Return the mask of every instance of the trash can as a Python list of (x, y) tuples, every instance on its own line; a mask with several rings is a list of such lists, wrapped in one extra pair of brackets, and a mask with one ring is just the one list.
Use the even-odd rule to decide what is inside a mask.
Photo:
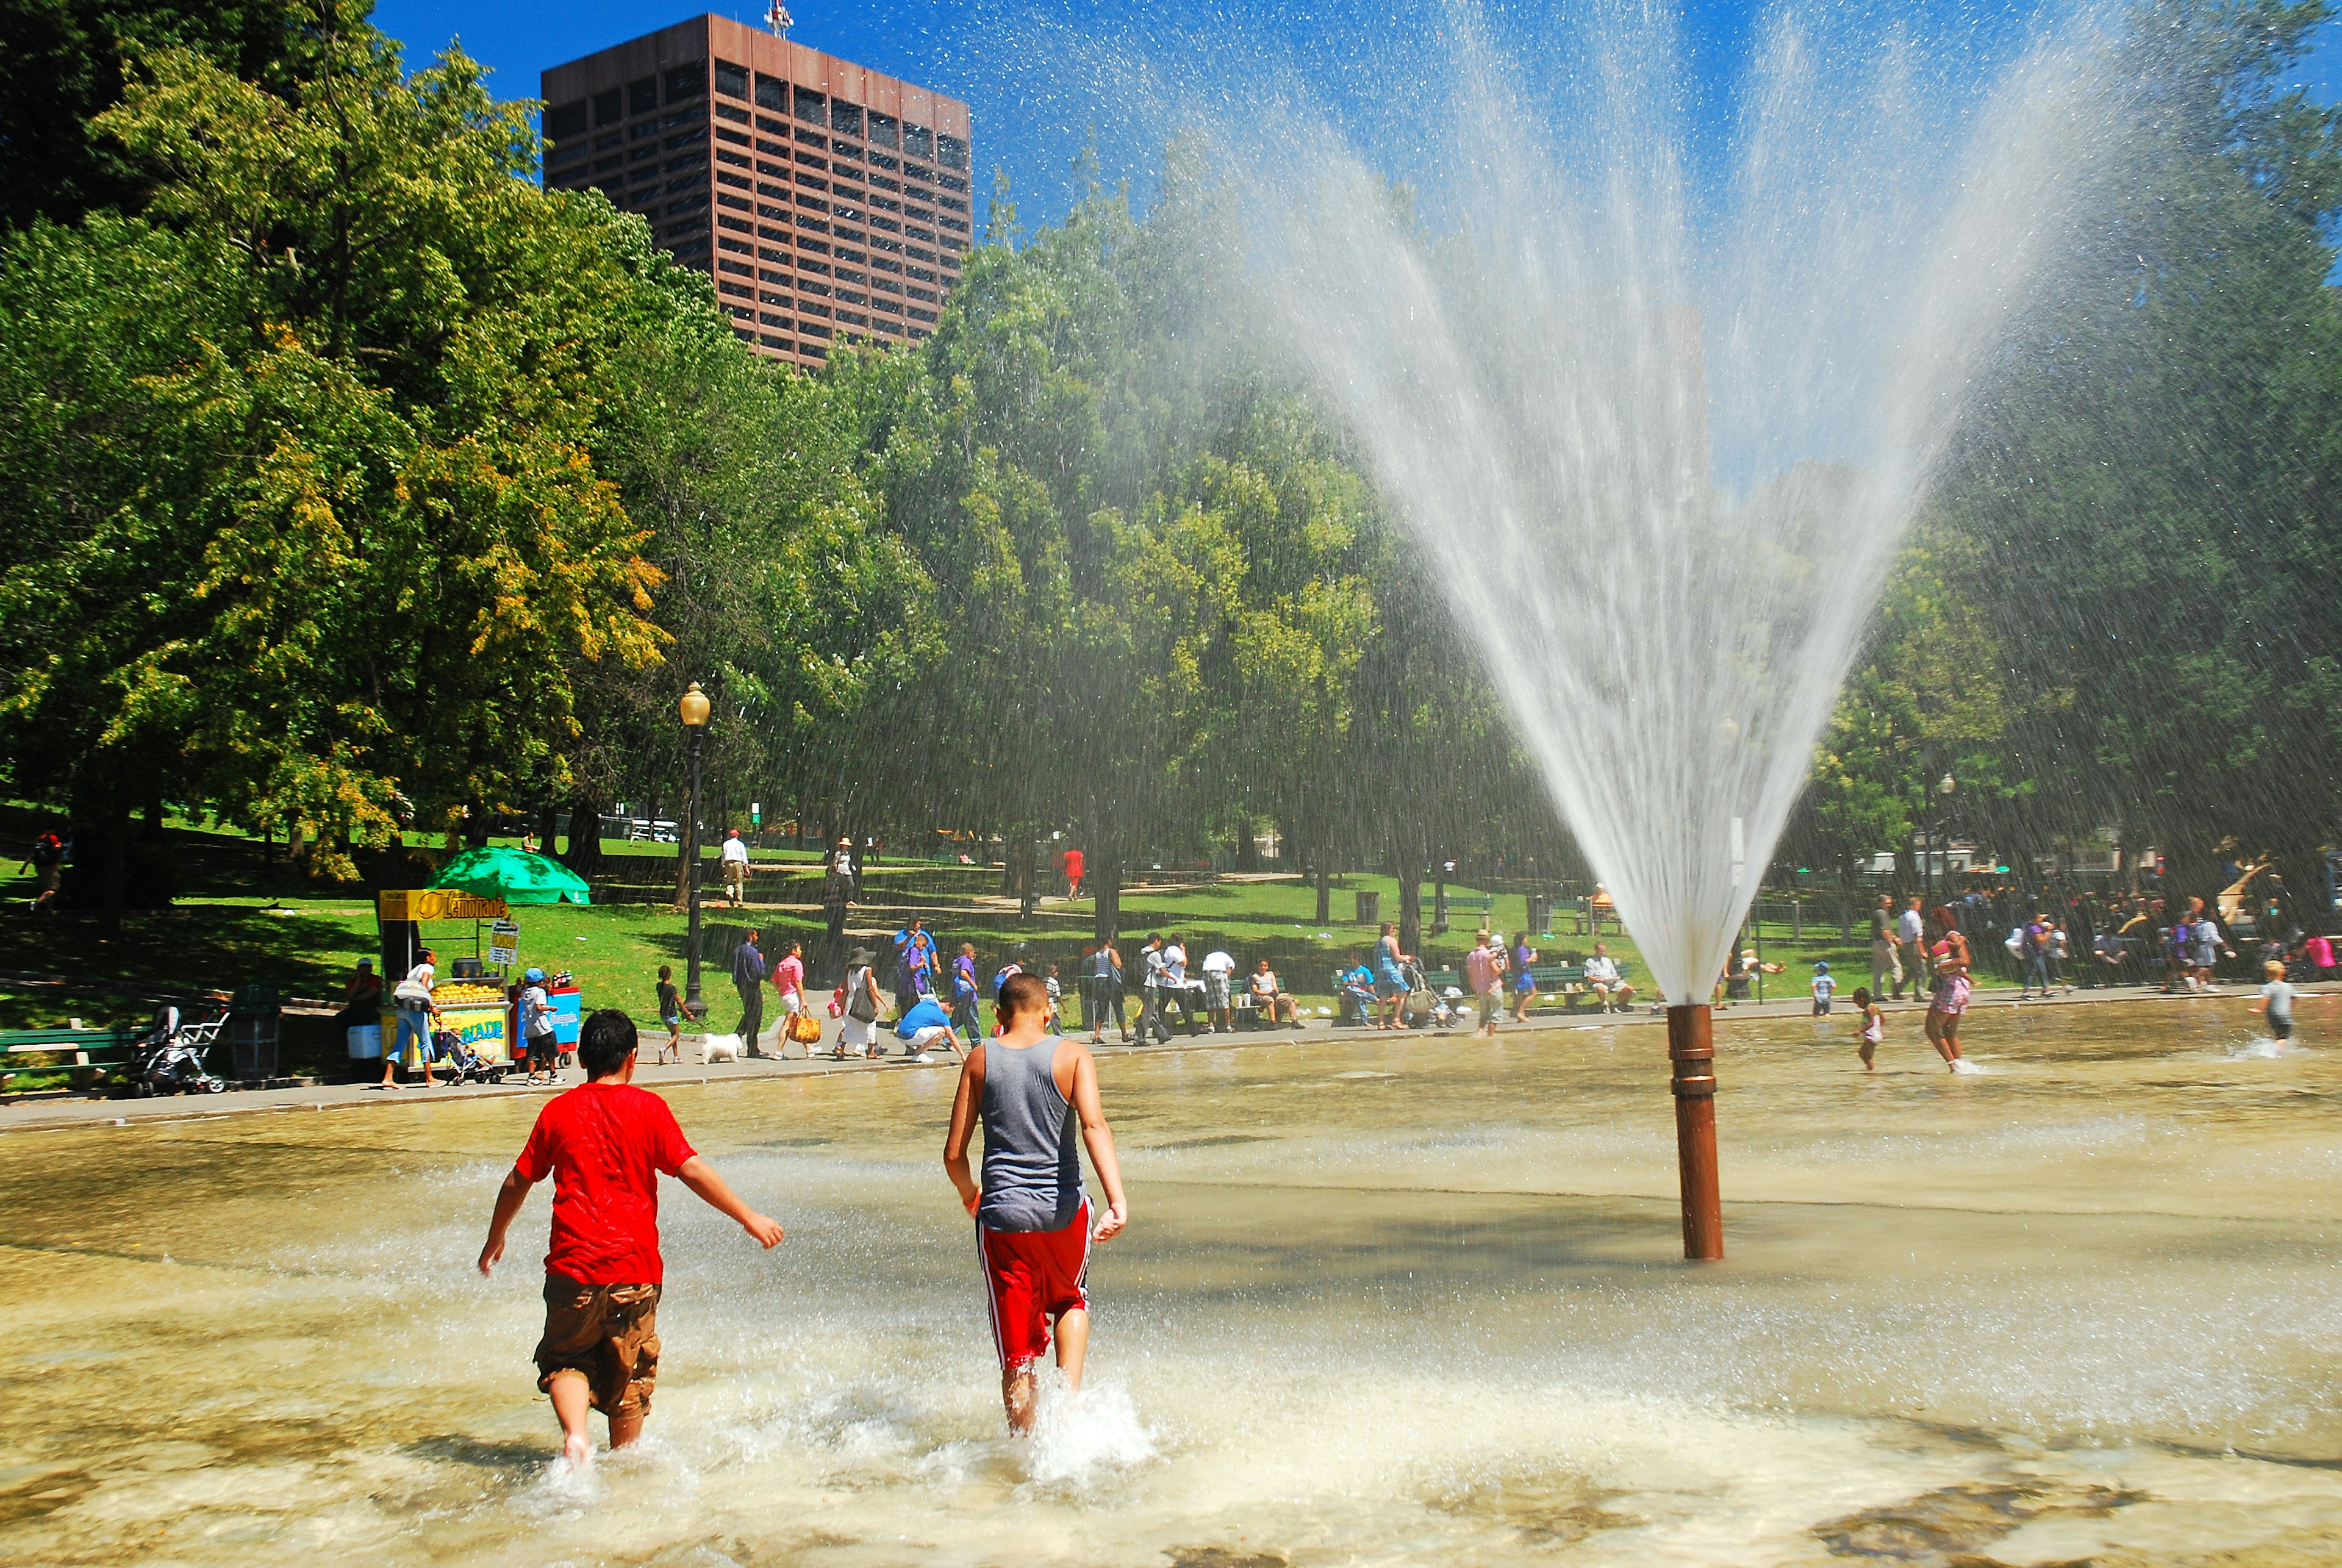
[(1550, 935), (1553, 901), (1550, 895), (1529, 894), (1526, 900), (1526, 931), (1542, 935)]
[(238, 1081), (262, 1081), (276, 1076), (282, 1000), (274, 988), (254, 983), (239, 991), (231, 1005), (229, 1028), (232, 1066), (230, 1076)]
[(1360, 891), (1356, 894), (1356, 923), (1361, 925), (1374, 926), (1379, 924), (1379, 891)]

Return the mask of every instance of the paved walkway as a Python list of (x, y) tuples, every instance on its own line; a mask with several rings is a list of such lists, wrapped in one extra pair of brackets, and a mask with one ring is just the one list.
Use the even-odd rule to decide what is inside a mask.
[[(507, 1084), (452, 1088), (404, 1087), (386, 1092), (359, 1084), (338, 1084), (145, 1100), (123, 1099), (28, 1100), (0, 1105), (0, 1134), (222, 1119), (259, 1114), (303, 1114), (493, 1097), (541, 1096), (575, 1084), (583, 1076), (573, 1068), (553, 1087)], [(651, 1087), (863, 1073), (953, 1070), (957, 1059), (939, 1054), (926, 1064), (908, 1061), (887, 1034), (888, 1054), (875, 1061), (766, 1057), (710, 1064), (699, 1062), (698, 1036), (685, 1036), (685, 1062), (661, 1064), (639, 1059), (635, 1082)], [(1176, 1051), (1302, 1045), (1383, 1037), (1376, 1032), (1315, 1020), (1301, 1028), (1175, 1037), (1168, 1045), (1144, 1047), (1110, 1039), (1100, 1054), (1110, 1058)], [(2020, 1007), (2137, 1004), (2184, 1006), (2207, 998), (2166, 994), (2152, 988), (2084, 990), (2050, 999), (2019, 1003), (2016, 992), (1978, 991), (1970, 1014)], [(1615, 1026), (1658, 1028), (1663, 1015), (1644, 1006), (1633, 1014), (1606, 1015), (1588, 1011), (1534, 1014), (1528, 1026), (1505, 1023), (1504, 1033), (1547, 1033)], [(1728, 1004), (1715, 1015), (1719, 1032), (1745, 1020), (1811, 1016), (1809, 997), (1776, 1002)], [(1406, 1031), (1403, 1038), (1460, 1040), (1469, 1037), (1468, 1027), (1440, 1032)], [(2216, 995), (2240, 1000), (2254, 994), (2253, 987), (2226, 986)], [(1921, 1003), (1888, 1003), (1888, 1014), (1919, 1013)], [(2306, 995), (2342, 990), (2342, 985), (2304, 987)], [(1850, 1020), (1853, 1009), (1843, 1002), (1832, 1017)]]

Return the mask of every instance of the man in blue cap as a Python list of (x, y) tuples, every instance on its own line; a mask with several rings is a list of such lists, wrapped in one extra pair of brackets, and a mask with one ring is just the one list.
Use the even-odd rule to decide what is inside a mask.
[(529, 1084), (557, 1082), (557, 1046), (554, 1009), (544, 987), (545, 975), (542, 968), (531, 967), (525, 972), (523, 987), (517, 998), (518, 1021), (525, 1046)]

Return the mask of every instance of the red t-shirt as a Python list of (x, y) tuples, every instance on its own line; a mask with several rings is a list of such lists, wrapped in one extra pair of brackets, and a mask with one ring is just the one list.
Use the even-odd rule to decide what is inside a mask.
[(1077, 881), (1081, 879), (1085, 869), (1084, 853), (1077, 849), (1070, 849), (1065, 853), (1063, 863), (1065, 874), (1070, 880)]
[(547, 1271), (586, 1283), (652, 1283), (664, 1282), (656, 1224), (657, 1174), (674, 1176), (694, 1154), (665, 1100), (645, 1090), (613, 1081), (586, 1082), (545, 1104), (515, 1164), (519, 1174), (532, 1183), (552, 1174), (555, 1185)]

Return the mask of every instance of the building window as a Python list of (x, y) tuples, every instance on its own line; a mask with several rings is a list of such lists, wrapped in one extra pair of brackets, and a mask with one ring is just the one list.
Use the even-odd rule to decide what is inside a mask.
[[(944, 190), (965, 194), (969, 187), (966, 179), (947, 175), (939, 175), (936, 182)], [(966, 211), (964, 204), (959, 210)]]
[(658, 105), (658, 86), (656, 75), (630, 83), (626, 89), (629, 114), (637, 115), (654, 112)]
[(823, 94), (797, 85), (794, 91), (794, 111), (798, 120), (816, 125), (826, 125), (827, 117), (827, 100)]
[(672, 104), (703, 96), (706, 90), (705, 61), (696, 61), (669, 70), (666, 74), (666, 102)]
[(755, 269), (746, 263), (726, 260), (719, 263), (719, 270), (751, 277), (755, 276)]
[[(750, 123), (750, 117), (746, 110), (717, 102), (711, 106), (716, 116), (745, 126)], [(717, 134), (744, 146), (750, 145), (748, 135), (719, 128)]]
[(936, 281), (936, 275), (933, 271), (916, 266), (911, 266), (905, 269), (909, 276), (925, 282), (933, 283)]
[(685, 213), (704, 211), (710, 205), (708, 195), (702, 192), (681, 200), (666, 203), (665, 209), (666, 215), (673, 216)]
[(829, 264), (807, 258), (802, 257), (796, 262), (802, 273), (828, 275), (831, 270)]
[[(872, 286), (878, 290), (897, 295), (904, 293), (904, 285), (900, 282), (883, 276), (876, 276), (870, 280)], [(874, 305), (886, 305), (886, 302), (883, 300), (874, 300)]]
[(906, 313), (910, 317), (931, 325), (938, 320), (936, 313), (921, 310), (913, 306)]
[(826, 243), (801, 234), (796, 238), (795, 243), (799, 249), (826, 255), (829, 248)]
[(702, 125), (689, 132), (666, 138), (664, 145), (670, 151), (689, 147), (705, 143), (707, 138), (707, 127)]
[(909, 296), (933, 304), (939, 303), (937, 295), (935, 292), (914, 285), (907, 288), (906, 292)]
[(896, 117), (873, 111), (868, 115), (867, 141), (875, 145), (895, 147), (899, 145), (899, 122)]
[(546, 160), (546, 166), (549, 170), (585, 161), (587, 155), (587, 148), (582, 145), (552, 154)]
[(719, 291), (725, 294), (752, 298), (756, 293), (751, 286), (726, 279), (718, 282)]
[[(834, 140), (831, 145), (831, 151), (836, 157), (857, 163), (861, 161), (864, 155), (861, 150), (851, 144)], [(836, 172), (843, 174), (850, 174), (858, 178), (862, 177), (860, 172), (839, 166)]]
[(965, 139), (939, 134), (936, 139), (936, 161), (946, 167), (965, 171), (968, 166), (968, 146)]
[(716, 158), (718, 163), (744, 170), (753, 169), (754, 164), (750, 156), (718, 146), (716, 150)]
[(856, 291), (839, 289), (835, 296), (841, 302), (866, 306), (869, 304), (868, 296)]
[(786, 329), (791, 324), (786, 316), (768, 312), (759, 312), (760, 325)]
[(794, 346), (789, 339), (767, 334), (760, 334), (757, 341), (764, 346), (782, 351), (790, 351)]
[[(826, 339), (832, 336), (832, 331), (828, 326), (807, 321), (800, 321), (797, 329), (801, 336), (816, 336)], [(811, 345), (807, 345), (807, 352), (812, 352)]]
[(751, 254), (753, 248), (746, 243), (724, 236), (718, 243), (721, 248), (726, 252), (745, 255)]
[[(787, 94), (788, 85), (786, 80), (759, 74), (756, 76), (754, 100), (758, 106), (784, 115), (789, 112)], [(773, 131), (778, 132), (781, 127), (772, 126)]]
[[(760, 202), (756, 208), (759, 219), (783, 225), (792, 224), (792, 214), (786, 208)], [(782, 238), (786, 236), (773, 235), (770, 237)]]
[(831, 105), (830, 125), (833, 130), (856, 136), (863, 135), (863, 111), (861, 106), (841, 100), (834, 100)]
[(619, 168), (624, 161), (621, 157), (615, 155), (598, 160), (595, 165), (595, 172), (598, 175)]
[(614, 124), (625, 117), (623, 89), (613, 88), (592, 95), (593, 124), (597, 127)]
[(745, 100), (750, 96), (749, 80), (750, 75), (746, 67), (719, 59), (714, 63), (714, 79), (716, 91), (726, 95)]
[[(772, 285), (787, 285), (793, 281), (786, 273), (764, 270), (760, 268), (756, 275), (760, 282)], [(777, 255), (767, 259), (781, 259)]]
[(656, 136), (658, 130), (657, 124), (654, 121), (642, 123), (630, 126), (626, 134), (628, 142), (639, 141)]
[[(873, 165), (888, 170), (899, 170), (901, 165), (897, 159), (872, 150), (867, 155), (867, 162)], [(874, 182), (884, 184), (890, 189), (900, 189), (900, 185), (872, 175)]]
[(906, 124), (903, 128), (903, 150), (907, 155), (925, 160), (932, 160), (934, 154), (934, 135), (929, 128)]
[(548, 138), (556, 142), (582, 135), (587, 128), (587, 103), (582, 99), (550, 108), (546, 113), (545, 120), (545, 134)]
[[(756, 255), (762, 262), (785, 263), (792, 259), (787, 251), (758, 245)], [(771, 239), (786, 244), (787, 237), (759, 230), (759, 238)], [(760, 273), (760, 276), (770, 275)]]
[[(874, 268), (900, 274), (903, 269), (901, 262), (883, 255), (875, 255), (870, 258), (869, 265)], [(895, 286), (882, 279), (876, 280), (880, 286), (890, 287)]]
[(811, 278), (800, 278), (797, 286), (800, 292), (806, 294), (823, 296), (829, 296), (833, 292), (831, 285)]
[(841, 322), (866, 327), (870, 326), (869, 318), (865, 315), (859, 313), (841, 310), (837, 312), (836, 319)]

